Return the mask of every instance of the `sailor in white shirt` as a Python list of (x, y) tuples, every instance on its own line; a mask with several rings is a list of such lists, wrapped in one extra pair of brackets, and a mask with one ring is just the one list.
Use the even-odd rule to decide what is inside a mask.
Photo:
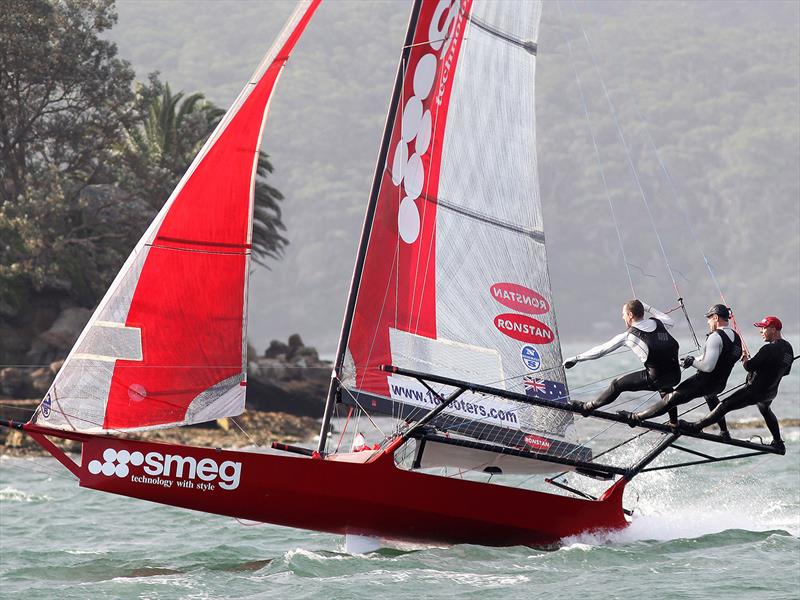
[[(742, 355), (742, 343), (740, 337), (729, 325), (730, 309), (723, 304), (715, 304), (705, 313), (710, 331), (701, 357), (686, 356), (683, 361), (684, 370), (693, 366), (698, 372), (681, 383), (674, 392), (665, 396), (646, 410), (636, 413), (620, 411), (621, 415), (629, 418), (632, 427), (638, 421), (652, 418), (669, 412), (671, 425), (677, 426), (678, 420), (677, 407), (699, 397), (704, 397), (711, 411), (720, 403), (716, 395), (724, 390), (733, 367)], [(723, 417), (718, 423), (723, 437), (730, 437)]]
[[(616, 400), (622, 392), (647, 390), (668, 393), (680, 380), (680, 368), (678, 362), (678, 342), (668, 333), (666, 328), (674, 326), (674, 322), (669, 316), (638, 300), (631, 300), (622, 306), (622, 318), (628, 328), (626, 332), (620, 334), (603, 344), (592, 348), (565, 361), (564, 366), (571, 369), (578, 362), (597, 359), (624, 345), (630, 348), (644, 364), (645, 369), (613, 380), (607, 389), (594, 400), (582, 405), (582, 414), (587, 415), (593, 410)], [(653, 316), (645, 320), (645, 311)]]

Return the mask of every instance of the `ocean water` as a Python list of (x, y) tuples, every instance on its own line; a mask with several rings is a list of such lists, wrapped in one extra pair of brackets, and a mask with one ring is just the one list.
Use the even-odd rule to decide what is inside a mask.
[[(33, 599), (134, 598), (160, 599), (221, 598), (503, 598), (655, 598), (800, 599), (800, 429), (784, 428), (788, 451), (784, 457), (770, 455), (678, 470), (643, 474), (628, 485), (626, 505), (636, 510), (630, 527), (618, 533), (576, 536), (555, 549), (495, 548), (466, 545), (443, 547), (393, 547), (365, 554), (347, 553), (343, 537), (254, 523), (188, 511), (81, 489), (62, 466), (50, 458), (0, 458), (0, 597)], [(572, 387), (591, 395), (597, 388), (586, 382), (626, 369), (629, 357), (620, 355), (570, 374)], [(800, 368), (785, 380), (773, 410), (783, 419), (799, 417)], [(750, 430), (737, 429), (737, 438), (766, 433), (760, 423)], [(732, 420), (755, 418), (758, 412), (743, 411)], [(631, 431), (621, 425), (612, 433), (622, 439)]]

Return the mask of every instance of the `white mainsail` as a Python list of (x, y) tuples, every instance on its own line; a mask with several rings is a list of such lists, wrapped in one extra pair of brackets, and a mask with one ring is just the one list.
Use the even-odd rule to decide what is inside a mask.
[[(526, 0), (431, 0), (416, 3), (411, 22), (411, 39), (404, 52), (398, 100), (387, 127), (385, 167), (373, 188), (374, 208), (352, 322), (347, 335), (347, 351), (341, 375), (343, 402), (410, 419), (421, 416), (439, 400), (417, 381), (379, 370), (385, 364), (566, 403), (568, 395), (547, 268), (536, 161), (534, 100), (536, 48), (541, 2)], [(572, 415), (508, 400), (466, 393), (438, 418), (438, 426), (451, 432), (541, 451), (576, 452), (576, 446), (565, 441)]]

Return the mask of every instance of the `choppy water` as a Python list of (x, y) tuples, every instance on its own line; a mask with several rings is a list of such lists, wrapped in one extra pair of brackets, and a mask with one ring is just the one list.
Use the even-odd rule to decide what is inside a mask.
[[(631, 482), (625, 502), (637, 510), (630, 528), (611, 535), (586, 535), (567, 540), (559, 550), (465, 546), (381, 551), (365, 555), (346, 554), (342, 537), (250, 523), (166, 507), (78, 488), (72, 477), (54, 459), (0, 459), (0, 598), (37, 598), (481, 598), (656, 598), (788, 599), (800, 597), (800, 429), (786, 429), (787, 456), (771, 456), (643, 475)], [(800, 378), (795, 372), (785, 382), (773, 409), (781, 418), (798, 417)], [(614, 364), (605, 363), (602, 370), (613, 373)], [(596, 376), (585, 369), (577, 379)], [(757, 415), (753, 412), (743, 412), (742, 419)], [(737, 432), (738, 437), (760, 432)]]

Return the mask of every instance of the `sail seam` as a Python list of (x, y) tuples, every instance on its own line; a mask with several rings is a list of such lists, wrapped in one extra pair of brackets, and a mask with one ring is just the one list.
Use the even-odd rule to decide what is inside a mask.
[(243, 256), (248, 256), (252, 253), (249, 251), (243, 251), (239, 252), (233, 251), (224, 251), (206, 250), (186, 248), (157, 244), (158, 245), (148, 244), (146, 246), (153, 248), (183, 252), (187, 252), (203, 254), (216, 255)]

